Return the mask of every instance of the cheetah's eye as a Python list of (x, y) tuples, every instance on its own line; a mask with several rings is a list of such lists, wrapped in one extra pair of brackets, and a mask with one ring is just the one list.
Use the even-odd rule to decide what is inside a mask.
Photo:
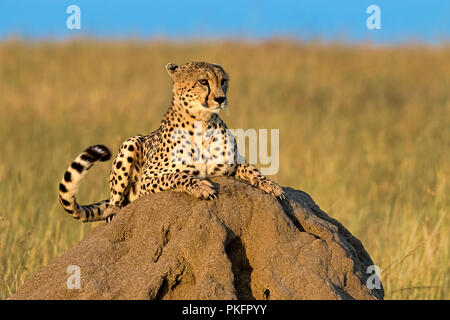
[(201, 79), (200, 81), (199, 79), (199, 83), (203, 85), (207, 85), (208, 84), (208, 80), (205, 79)]
[(222, 79), (221, 81), (221, 85), (222, 87), (227, 84), (227, 79)]

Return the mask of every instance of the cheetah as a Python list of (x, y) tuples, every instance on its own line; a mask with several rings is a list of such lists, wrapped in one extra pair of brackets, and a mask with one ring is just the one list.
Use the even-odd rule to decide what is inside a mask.
[(79, 205), (75, 197), (81, 180), (96, 161), (108, 161), (111, 157), (111, 151), (104, 145), (95, 145), (88, 148), (75, 159), (64, 174), (59, 186), (59, 200), (63, 208), (76, 219), (86, 222), (102, 220), (109, 222), (113, 219), (118, 210), (141, 196), (168, 190), (184, 192), (200, 199), (213, 200), (218, 198), (218, 190), (207, 178), (215, 176), (230, 176), (246, 182), (255, 187), (282, 200), (286, 197), (281, 187), (263, 175), (252, 165), (247, 162), (238, 152), (235, 139), (219, 116), (219, 112), (227, 107), (227, 91), (230, 78), (221, 66), (204, 62), (189, 62), (180, 66), (168, 62), (165, 68), (173, 83), (171, 105), (162, 120), (159, 128), (147, 135), (137, 135), (128, 139), (120, 146), (117, 157), (113, 160), (109, 178), (110, 190), (109, 199), (88, 205)]

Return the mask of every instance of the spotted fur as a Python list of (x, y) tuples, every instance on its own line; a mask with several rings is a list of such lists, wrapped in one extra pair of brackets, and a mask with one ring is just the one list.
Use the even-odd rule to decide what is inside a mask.
[(202, 62), (192, 62), (179, 66), (170, 63), (166, 65), (166, 69), (173, 82), (173, 96), (171, 106), (163, 118), (160, 127), (146, 136), (139, 135), (130, 138), (121, 145), (117, 156), (113, 161), (110, 176), (110, 199), (86, 206), (81, 206), (76, 202), (75, 195), (78, 189), (79, 182), (96, 161), (107, 161), (112, 155), (106, 146), (99, 145), (90, 147), (78, 156), (65, 173), (60, 185), (59, 198), (63, 208), (75, 218), (84, 221), (111, 220), (117, 210), (143, 195), (169, 190), (184, 192), (201, 199), (210, 200), (217, 199), (219, 193), (207, 177), (228, 175), (244, 181), (262, 190), (279, 198), (284, 199), (284, 192), (278, 185), (264, 176), (238, 153), (235, 140), (218, 114), (227, 104), (228, 75), (221, 66)]

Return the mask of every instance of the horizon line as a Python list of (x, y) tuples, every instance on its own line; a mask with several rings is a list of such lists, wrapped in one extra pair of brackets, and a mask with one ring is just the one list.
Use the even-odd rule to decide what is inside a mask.
[(327, 38), (322, 36), (304, 37), (292, 36), (284, 34), (256, 37), (252, 37), (243, 35), (217, 36), (174, 36), (154, 35), (146, 36), (135, 34), (130, 34), (125, 36), (109, 35), (108, 36), (89, 33), (70, 36), (54, 36), (50, 35), (42, 36), (26, 36), (22, 34), (12, 33), (6, 35), (0, 36), (0, 44), (11, 42), (34, 43), (65, 43), (85, 41), (88, 42), (92, 41), (106, 43), (113, 43), (117, 42), (130, 43), (163, 43), (174, 44), (197, 43), (201, 44), (214, 43), (236, 43), (261, 44), (275, 42), (283, 42), (297, 44), (338, 45), (353, 47), (357, 46), (378, 47), (427, 47), (434, 48), (450, 46), (450, 38), (444, 37), (436, 41), (426, 41), (417, 37), (408, 37), (402, 41), (382, 42), (369, 38), (363, 39), (350, 39), (346, 36), (331, 38)]

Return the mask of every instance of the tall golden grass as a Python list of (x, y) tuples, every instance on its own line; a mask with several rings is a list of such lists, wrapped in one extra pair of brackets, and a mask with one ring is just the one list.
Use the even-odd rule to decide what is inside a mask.
[[(380, 266), (387, 299), (449, 299), (450, 117), (450, 47), (433, 48), (417, 45), (392, 48), (278, 41), (255, 44), (240, 42), (190, 43), (144, 42), (100, 42), (87, 39), (61, 43), (8, 41), (0, 43), (0, 293), (0, 298), (6, 298), (41, 267), (85, 237), (96, 224), (83, 224), (74, 220), (61, 209), (57, 201), (57, 187), (62, 174), (73, 158), (88, 145), (103, 143), (115, 149), (129, 136), (154, 130), (170, 103), (170, 82), (163, 67), (168, 62), (182, 63), (193, 60), (203, 60), (222, 64), (230, 75), (229, 110), (222, 115), (230, 128), (280, 128), (280, 170), (272, 178), (281, 184), (303, 190), (310, 194), (323, 210), (340, 221), (361, 240), (376, 264)], [(79, 199), (87, 203), (107, 198), (109, 163), (93, 167), (81, 188)]]

